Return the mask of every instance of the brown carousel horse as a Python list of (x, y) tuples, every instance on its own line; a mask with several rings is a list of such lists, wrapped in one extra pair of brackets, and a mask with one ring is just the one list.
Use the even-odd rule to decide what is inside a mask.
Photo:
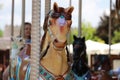
[(41, 51), (40, 66), (40, 70), (39, 68), (40, 72), (39, 71), (40, 75), (40, 80), (73, 80), (72, 72), (70, 70), (69, 63), (68, 65), (69, 58), (66, 47), (67, 43), (67, 34), (70, 30), (70, 29), (72, 22), (71, 17), (72, 19), (72, 15), (71, 15), (74, 8), (72, 7), (65, 8), (59, 7), (58, 7), (57, 3), (54, 3), (53, 10), (52, 10), (46, 15), (43, 28), (45, 33), (44, 33), (41, 43)]
[(93, 76), (92, 75), (92, 80), (113, 80), (111, 74), (110, 73), (111, 67), (110, 60), (108, 56), (109, 55), (95, 55), (95, 62), (94, 66), (98, 66), (95, 68), (97, 70), (92, 74)]

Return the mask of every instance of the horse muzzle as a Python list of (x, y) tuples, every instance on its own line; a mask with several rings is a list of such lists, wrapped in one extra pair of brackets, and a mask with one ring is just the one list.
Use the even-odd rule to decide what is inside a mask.
[(56, 38), (53, 42), (54, 47), (63, 49), (65, 46), (67, 42), (68, 41), (62, 42), (58, 41)]

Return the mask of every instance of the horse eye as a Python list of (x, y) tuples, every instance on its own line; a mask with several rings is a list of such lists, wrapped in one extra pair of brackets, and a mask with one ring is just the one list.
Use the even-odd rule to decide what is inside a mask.
[(60, 13), (52, 13), (51, 17), (54, 18), (59, 18), (60, 17)]
[(65, 19), (67, 20), (71, 20), (71, 15), (69, 14), (65, 14)]
[(20, 39), (20, 42), (22, 42), (22, 39)]

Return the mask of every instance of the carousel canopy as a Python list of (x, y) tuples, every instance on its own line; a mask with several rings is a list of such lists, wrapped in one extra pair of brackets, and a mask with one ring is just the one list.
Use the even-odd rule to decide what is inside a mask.
[[(107, 54), (109, 52), (107, 52), (109, 48), (109, 45), (102, 43), (90, 40), (88, 40), (84, 43), (86, 43), (87, 50), (86, 48), (88, 54), (95, 54), (93, 53), (102, 54)], [(71, 54), (72, 52), (73, 54), (73, 47), (71, 43), (68, 47), (68, 48)]]
[(120, 54), (120, 43), (116, 43), (116, 44), (111, 45), (111, 52), (115, 54)]
[(87, 49), (87, 53), (93, 53), (102, 54), (106, 54), (106, 50), (108, 50), (109, 46), (109, 45), (102, 43), (90, 40), (87, 40), (86, 43)]

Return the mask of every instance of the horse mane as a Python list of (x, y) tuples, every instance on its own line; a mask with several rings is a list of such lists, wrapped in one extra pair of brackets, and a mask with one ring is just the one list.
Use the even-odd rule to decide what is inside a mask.
[(44, 21), (43, 28), (44, 32), (47, 32), (48, 22), (49, 14), (47, 14)]
[(42, 51), (45, 40), (46, 35), (46, 31), (42, 37), (40, 47), (41, 49), (40, 50)]

